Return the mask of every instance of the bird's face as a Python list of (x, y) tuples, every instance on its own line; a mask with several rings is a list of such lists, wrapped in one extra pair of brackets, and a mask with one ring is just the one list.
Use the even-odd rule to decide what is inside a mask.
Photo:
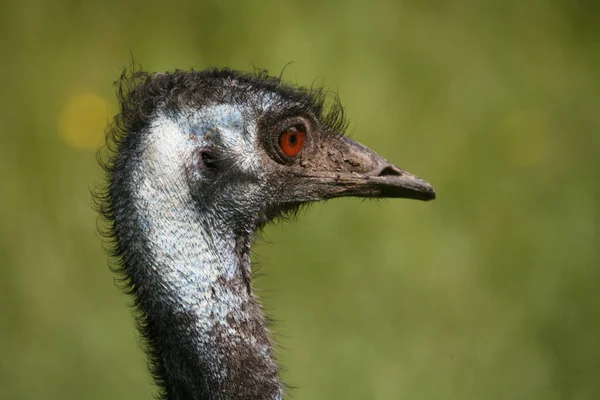
[(245, 229), (255, 228), (284, 213), (295, 209), (301, 204), (345, 196), (380, 198), (403, 198), (430, 200), (435, 198), (434, 188), (425, 181), (393, 165), (375, 152), (342, 134), (343, 125), (329, 115), (318, 115), (313, 105), (287, 99), (279, 94), (259, 92), (243, 102), (207, 105), (199, 111), (189, 113), (187, 119), (189, 139), (193, 149), (189, 158), (188, 179), (195, 197), (200, 203), (216, 207), (221, 216), (231, 216), (230, 221), (242, 221)]

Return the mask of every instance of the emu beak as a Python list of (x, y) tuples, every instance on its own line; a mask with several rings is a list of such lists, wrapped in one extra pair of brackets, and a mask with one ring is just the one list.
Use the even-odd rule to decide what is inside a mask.
[(346, 137), (335, 138), (335, 143), (323, 146), (320, 150), (321, 156), (316, 164), (312, 166), (313, 173), (303, 174), (305, 178), (309, 178), (314, 189), (313, 193), (322, 199), (351, 196), (356, 197), (383, 198), (401, 198), (414, 199), (426, 201), (435, 199), (436, 195), (434, 188), (426, 181), (412, 174), (397, 167), (372, 150), (361, 144)]
[(436, 199), (436, 195), (435, 191), (431, 184), (420, 178), (412, 174), (397, 167), (390, 163), (389, 165), (380, 170), (377, 175), (373, 175), (368, 178), (369, 185), (372, 189), (373, 197), (392, 198), (403, 198), (427, 201)]

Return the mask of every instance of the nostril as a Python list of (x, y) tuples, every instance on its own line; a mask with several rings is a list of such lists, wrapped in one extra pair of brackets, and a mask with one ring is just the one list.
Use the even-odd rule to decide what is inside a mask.
[(378, 175), (379, 176), (401, 176), (403, 172), (396, 168), (391, 166), (386, 166), (388, 167), (383, 168)]

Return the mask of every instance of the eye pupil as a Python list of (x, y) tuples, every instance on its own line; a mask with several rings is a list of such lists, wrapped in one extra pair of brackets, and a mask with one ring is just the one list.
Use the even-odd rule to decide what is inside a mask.
[(295, 133), (294, 135), (293, 133), (290, 137), (289, 141), (291, 144), (295, 144), (297, 140)]

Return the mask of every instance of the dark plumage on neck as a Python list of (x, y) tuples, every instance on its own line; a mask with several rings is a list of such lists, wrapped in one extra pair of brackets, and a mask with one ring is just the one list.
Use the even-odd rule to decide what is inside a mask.
[[(274, 218), (293, 211), (302, 204), (341, 196), (434, 198), (433, 189), (424, 181), (394, 166), (369, 149), (343, 136), (345, 125), (342, 108), (335, 97), (325, 106), (326, 95), (324, 91), (290, 87), (263, 73), (245, 74), (226, 69), (165, 73), (124, 72), (116, 87), (122, 110), (108, 132), (107, 186), (97, 197), (101, 212), (108, 222), (113, 254), (120, 260), (117, 269), (122, 276), (139, 312), (138, 325), (148, 351), (150, 365), (163, 399), (191, 400), (196, 399), (282, 399), (284, 391), (279, 375), (266, 319), (253, 292), (250, 252), (254, 232)], [(292, 130), (300, 130), (307, 135), (301, 153), (291, 156), (282, 151), (281, 134)]]

